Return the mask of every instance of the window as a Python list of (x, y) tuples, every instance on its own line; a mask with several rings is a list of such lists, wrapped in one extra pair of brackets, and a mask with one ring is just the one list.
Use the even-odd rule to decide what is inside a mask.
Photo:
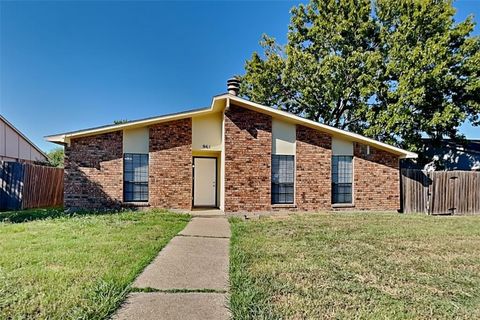
[(353, 156), (332, 156), (332, 203), (352, 203), (352, 164)]
[(148, 201), (148, 154), (142, 154), (124, 153), (124, 202), (144, 202)]
[(272, 189), (272, 204), (294, 204), (294, 155), (272, 155), (272, 169), (271, 173)]

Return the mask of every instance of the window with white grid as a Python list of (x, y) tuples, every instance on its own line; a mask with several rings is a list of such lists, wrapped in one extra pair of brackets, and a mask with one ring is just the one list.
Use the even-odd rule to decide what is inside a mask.
[(332, 204), (341, 203), (352, 203), (352, 190), (353, 172), (352, 168), (353, 156), (332, 156)]
[(294, 177), (295, 175), (294, 170), (295, 164), (293, 155), (272, 155), (272, 160), (271, 181), (272, 191), (271, 196), (272, 204), (294, 204)]
[(124, 202), (144, 202), (148, 201), (148, 154), (124, 153)]

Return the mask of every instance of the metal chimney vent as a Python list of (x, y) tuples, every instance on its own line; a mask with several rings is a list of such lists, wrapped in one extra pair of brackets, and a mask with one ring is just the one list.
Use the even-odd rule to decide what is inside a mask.
[(237, 78), (234, 77), (227, 80), (227, 85), (228, 93), (232, 95), (237, 96), (240, 88), (240, 80)]

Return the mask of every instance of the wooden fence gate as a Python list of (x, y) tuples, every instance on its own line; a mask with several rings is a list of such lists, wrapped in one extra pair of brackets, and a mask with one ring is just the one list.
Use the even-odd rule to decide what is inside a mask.
[(427, 172), (415, 169), (401, 169), (401, 199), (402, 211), (406, 213), (417, 212), (432, 214), (480, 214), (480, 172), (468, 171), (449, 171)]
[(32, 208), (62, 206), (63, 204), (63, 169), (24, 163), (10, 162), (6, 162), (0, 161), (0, 210), (15, 210)]

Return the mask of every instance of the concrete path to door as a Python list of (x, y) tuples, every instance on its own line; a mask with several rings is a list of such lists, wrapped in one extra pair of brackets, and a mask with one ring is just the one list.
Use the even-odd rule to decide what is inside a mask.
[(151, 264), (147, 266), (135, 281), (133, 287), (146, 292), (132, 292), (112, 319), (119, 320), (148, 319), (168, 320), (179, 319), (184, 320), (203, 319), (222, 320), (231, 318), (227, 306), (230, 227), (228, 221), (224, 216), (197, 217), (192, 219), (185, 228), (162, 250)]

